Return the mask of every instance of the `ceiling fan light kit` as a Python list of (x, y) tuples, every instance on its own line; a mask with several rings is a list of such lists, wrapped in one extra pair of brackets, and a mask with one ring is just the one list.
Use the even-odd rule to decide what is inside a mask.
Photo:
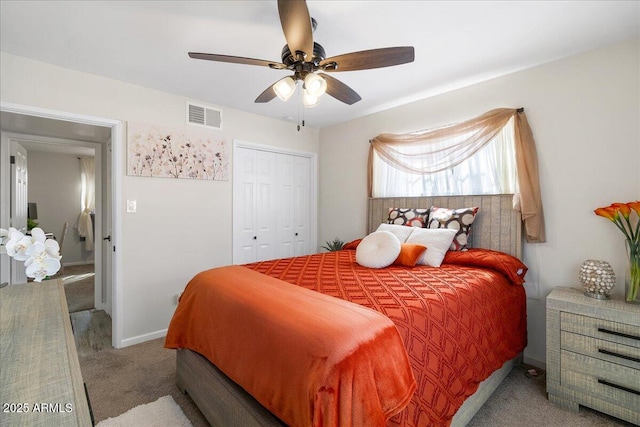
[(313, 32), (318, 24), (310, 15), (305, 0), (278, 0), (278, 8), (281, 25), (287, 43), (282, 50), (281, 55), (282, 62), (215, 54), (188, 52), (191, 58), (213, 61), (249, 65), (266, 66), (273, 69), (293, 71), (293, 75), (279, 80), (270, 86), (256, 98), (255, 103), (266, 103), (277, 97), (286, 102), (295, 91), (297, 81), (303, 81), (302, 98), (305, 107), (312, 107), (318, 104), (320, 96), (325, 93), (346, 104), (351, 105), (361, 100), (361, 96), (348, 86), (328, 73), (364, 70), (406, 64), (414, 61), (414, 50), (412, 46), (382, 48), (349, 53), (327, 58), (323, 46), (313, 41)]
[(303, 92), (302, 99), (304, 107), (309, 108), (316, 107), (319, 103), (319, 98), (318, 96), (314, 96), (311, 94), (305, 89), (303, 89)]
[(288, 76), (276, 82), (273, 86), (273, 89), (276, 94), (281, 100), (286, 102), (293, 94), (295, 92), (296, 86), (294, 79)]
[(311, 96), (319, 97), (326, 92), (327, 88), (327, 84), (326, 80), (317, 74), (313, 73), (308, 73), (304, 80), (304, 87), (307, 92)]

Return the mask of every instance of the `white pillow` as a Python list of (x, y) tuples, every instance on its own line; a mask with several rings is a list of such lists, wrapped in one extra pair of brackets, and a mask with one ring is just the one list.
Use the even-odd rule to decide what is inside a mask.
[(364, 267), (373, 268), (383, 268), (392, 264), (399, 255), (401, 247), (401, 243), (395, 235), (388, 231), (377, 231), (370, 234), (364, 238), (357, 247), (356, 252), (356, 262)]
[(423, 245), (428, 248), (416, 263), (422, 265), (427, 265), (439, 268), (458, 230), (442, 228), (438, 229), (414, 228), (406, 243), (411, 243)]
[(390, 224), (386, 223), (381, 223), (376, 231), (388, 231), (395, 235), (401, 243), (405, 243), (411, 232), (414, 227), (403, 225)]

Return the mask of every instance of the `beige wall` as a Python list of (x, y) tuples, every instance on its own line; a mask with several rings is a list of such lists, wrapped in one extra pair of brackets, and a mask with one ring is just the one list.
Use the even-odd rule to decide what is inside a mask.
[(530, 268), (527, 278), (530, 284), (539, 286), (539, 299), (528, 299), (529, 343), (524, 355), (531, 361), (545, 362), (545, 297), (555, 286), (576, 286), (579, 266), (585, 259), (601, 259), (611, 262), (618, 279), (614, 294), (622, 296), (625, 260), (624, 244), (621, 233), (608, 221), (593, 214), (595, 208), (617, 201), (624, 202), (640, 198), (640, 45), (637, 40), (530, 69), (324, 129), (320, 132), (320, 187), (319, 242), (339, 237), (346, 241), (364, 236), (366, 224), (366, 162), (369, 139), (383, 132), (400, 133), (421, 130), (465, 120), (497, 107), (524, 107), (536, 140), (547, 231), (547, 243), (525, 245), (524, 261)]
[[(122, 241), (117, 243), (116, 248), (122, 261), (122, 344), (127, 345), (161, 335), (166, 328), (175, 308), (175, 296), (194, 274), (202, 270), (231, 263), (232, 193), (231, 181), (197, 181), (178, 179), (133, 177), (123, 176), (120, 201)], [(0, 56), (0, 97), (3, 102), (111, 119), (169, 126), (184, 126), (186, 98), (89, 74), (66, 69), (4, 53)], [(222, 131), (212, 131), (216, 136), (227, 140), (230, 155), (234, 139), (300, 151), (318, 153), (318, 131), (308, 127), (298, 133), (294, 124), (221, 107), (224, 121)], [(137, 214), (125, 213), (126, 200), (137, 200)], [(122, 171), (126, 173), (125, 150), (122, 146)]]

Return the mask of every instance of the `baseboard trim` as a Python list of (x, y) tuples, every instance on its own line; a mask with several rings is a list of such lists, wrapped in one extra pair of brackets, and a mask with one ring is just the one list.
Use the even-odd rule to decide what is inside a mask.
[(116, 348), (122, 348), (142, 343), (148, 341), (166, 336), (168, 329), (161, 330), (133, 337), (124, 339), (120, 342), (120, 346), (116, 344)]
[(541, 361), (533, 358), (527, 357), (525, 354), (523, 357), (523, 363), (546, 371), (546, 363), (545, 361)]
[(73, 262), (63, 263), (63, 266), (68, 267), (72, 266), (87, 265), (93, 265), (95, 264), (94, 261), (80, 261), (76, 262)]

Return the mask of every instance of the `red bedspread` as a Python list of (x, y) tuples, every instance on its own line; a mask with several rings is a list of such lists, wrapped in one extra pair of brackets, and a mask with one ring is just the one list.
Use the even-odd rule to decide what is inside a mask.
[(402, 337), (417, 384), (417, 389), (407, 408), (390, 420), (387, 425), (416, 426), (446, 426), (467, 397), (475, 392), (480, 382), (524, 349), (526, 342), (526, 300), (524, 288), (520, 286), (526, 267), (513, 258), (492, 251), (472, 250), (463, 253), (449, 252), (440, 268), (419, 266), (414, 268), (395, 266), (377, 270), (361, 267), (355, 261), (355, 250), (333, 252), (248, 264), (248, 268), (312, 290), (360, 304), (383, 313), (394, 322)]

